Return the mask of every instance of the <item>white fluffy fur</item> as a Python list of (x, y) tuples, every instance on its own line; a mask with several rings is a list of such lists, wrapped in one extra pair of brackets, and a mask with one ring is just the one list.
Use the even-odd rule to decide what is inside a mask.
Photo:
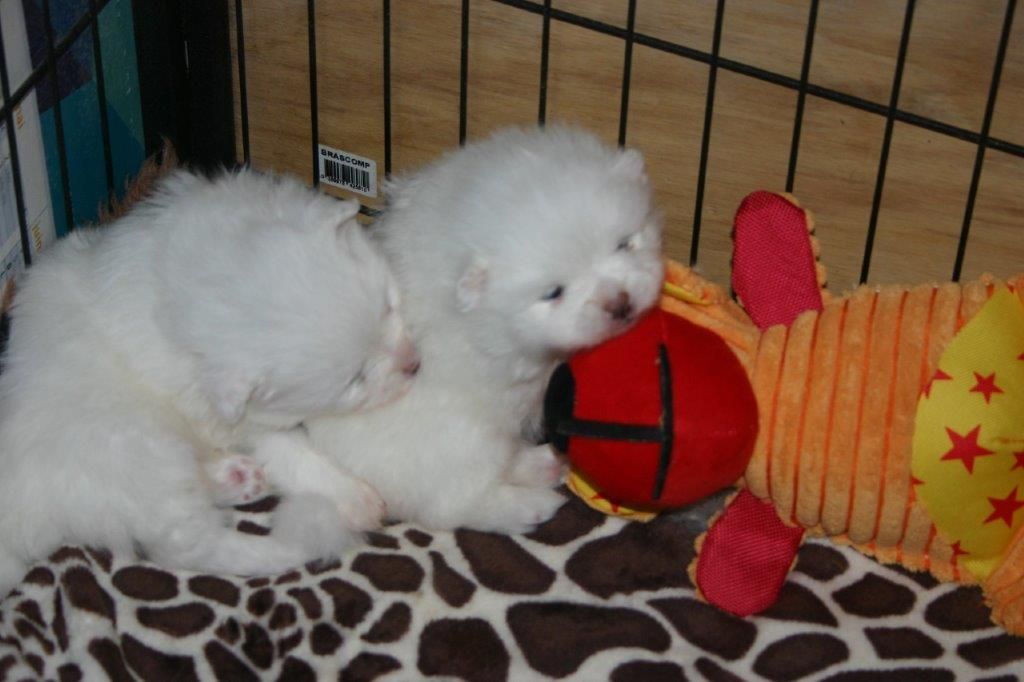
[(623, 332), (637, 315), (654, 304), (661, 283), (660, 229), (640, 154), (607, 147), (588, 134), (561, 127), (544, 131), (509, 130), (454, 152), (389, 188), (390, 205), (374, 231), (399, 281), (407, 318), (423, 357), (422, 372), (407, 396), (381, 410), (347, 417), (312, 420), (306, 424), (315, 447), (380, 491), (392, 517), (440, 528), (463, 526), (519, 533), (548, 518), (564, 500), (551, 488), (561, 480), (562, 466), (549, 447), (529, 445), (523, 436), (537, 436), (543, 391), (555, 364), (573, 352)]
[[(407, 389), (418, 358), (396, 309), (399, 298), (389, 269), (354, 219), (357, 202), (340, 202), (308, 190), (295, 181), (245, 172), (208, 180), (181, 171), (165, 181), (156, 196), (110, 226), (74, 233), (50, 249), (21, 283), (12, 317), (12, 333), (0, 381), (0, 598), (20, 578), (27, 565), (65, 542), (86, 543), (128, 553), (138, 544), (151, 558), (167, 565), (216, 572), (255, 574), (278, 572), (337, 548), (357, 530), (378, 524), (384, 507), (371, 488), (335, 470), (308, 448), (301, 432), (280, 432), (311, 416), (347, 412), (385, 402)], [(216, 450), (242, 447), (254, 457), (286, 495), (272, 536), (243, 535), (227, 527), (202, 474), (205, 460)]]

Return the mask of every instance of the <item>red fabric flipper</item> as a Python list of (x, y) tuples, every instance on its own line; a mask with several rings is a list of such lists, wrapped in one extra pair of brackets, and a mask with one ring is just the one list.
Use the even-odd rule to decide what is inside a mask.
[[(805, 212), (782, 196), (758, 190), (747, 196), (738, 209), (734, 223), (733, 287), (751, 318), (761, 330), (780, 324), (789, 325), (802, 311), (823, 309), (823, 301)], [(804, 529), (785, 525), (771, 503), (760, 500), (744, 489), (707, 532), (695, 572), (697, 583), (708, 602), (734, 614), (745, 616), (760, 612), (774, 604), (802, 541)]]
[(779, 324), (790, 324), (796, 316), (807, 310), (820, 310), (823, 306), (816, 271), (816, 261), (811, 243), (805, 211), (779, 195), (764, 191), (750, 193), (742, 202), (734, 219), (733, 286), (744, 308), (760, 329)]
[(697, 583), (706, 601), (740, 617), (759, 613), (774, 604), (789, 571), (804, 534), (804, 528), (783, 525), (771, 503), (760, 500), (745, 489), (736, 496), (705, 536), (696, 570)]

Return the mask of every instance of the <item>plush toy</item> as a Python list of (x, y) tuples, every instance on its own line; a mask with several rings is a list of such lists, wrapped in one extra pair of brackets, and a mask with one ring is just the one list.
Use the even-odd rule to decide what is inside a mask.
[(864, 287), (838, 299), (826, 292), (810, 215), (790, 197), (758, 191), (745, 199), (736, 215), (732, 285), (743, 307), (720, 289), (679, 264), (668, 263), (665, 290), (659, 308), (630, 332), (577, 357), (555, 373), (545, 406), (552, 442), (573, 461), (570, 488), (598, 509), (643, 519), (661, 509), (683, 505), (736, 482), (743, 488), (703, 535), (691, 574), (705, 599), (741, 616), (761, 611), (774, 602), (805, 532), (830, 536), (888, 562), (930, 572), (940, 579), (981, 584), (996, 621), (1015, 634), (1024, 634), (1024, 302), (1024, 274), (1004, 283), (988, 277), (966, 284)]

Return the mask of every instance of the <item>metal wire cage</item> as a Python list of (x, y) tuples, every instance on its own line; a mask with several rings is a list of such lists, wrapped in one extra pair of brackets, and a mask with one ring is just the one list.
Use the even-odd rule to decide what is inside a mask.
[[(630, 144), (635, 125), (630, 116), (636, 93), (635, 53), (639, 49), (660, 53), (707, 69), (701, 93), (703, 113), (686, 133), (698, 140), (692, 189), (687, 193), (689, 225), (675, 227), (686, 232), (687, 247), (677, 247), (674, 256), (698, 265), (703, 260), (708, 224), (707, 190), (715, 180), (709, 170), (718, 112), (724, 103), (718, 76), (726, 72), (789, 91), (795, 99), (788, 141), (788, 160), (776, 186), (789, 192), (799, 187), (799, 166), (807, 143), (806, 124), (808, 103), (826, 102), (877, 117), (883, 122), (866, 222), (859, 236), (859, 282), (868, 281), (872, 273), (895, 128), (897, 123), (969, 144), (975, 149), (953, 256), (943, 270), (955, 281), (962, 275), (987, 153), (994, 150), (1018, 160), (1024, 159), (1024, 144), (992, 135), (992, 125), (1013, 33), (1017, 0), (992, 0), (1001, 4), (1001, 24), (990, 70), (972, 76), (988, 84), (983, 112), (976, 128), (924, 113), (901, 102), (912, 31), (924, 0), (905, 0), (887, 102), (816, 83), (811, 76), (821, 13), (830, 3), (812, 0), (771, 3), (805, 10), (799, 75), (795, 76), (727, 54), (723, 47), (727, 13), (727, 0), (714, 2), (710, 48), (669, 40), (638, 28), (638, 10), (659, 0), (621, 0), (626, 14), (620, 23), (580, 10), (581, 4), (549, 0), (438, 0), (423, 4), (399, 0), (361, 0), (340, 10), (309, 0), (304, 3), (269, 0), (137, 0), (133, 2), (147, 148), (156, 149), (161, 135), (171, 137), (185, 158), (199, 165), (244, 163), (272, 167), (284, 152), (255, 151), (259, 134), (252, 120), (253, 103), (266, 108), (265, 83), (254, 92), (249, 57), (274, 58), (266, 34), (253, 34), (252, 18), (274, 3), (303, 26), (301, 34), (289, 33), (289, 54), (302, 54), (303, 93), (291, 93), (308, 104), (305, 120), (308, 151), (288, 150), (291, 156), (306, 155), (307, 178), (315, 185), (321, 181), (319, 146), (323, 141), (324, 45), (337, 52), (336, 28), (321, 25), (326, 11), (344, 11), (358, 19), (360, 10), (372, 11), (376, 22), (354, 28), (373, 35), (377, 53), (371, 57), (374, 73), (365, 76), (380, 84), (379, 120), (374, 124), (381, 139), (380, 160), (385, 176), (395, 171), (395, 52), (401, 50), (403, 36), (393, 27), (395, 12), (431, 11), (458, 14), (457, 53), (457, 128), (453, 139), (462, 144), (470, 133), (470, 73), (478, 37), (473, 35), (471, 14), (495, 6), (536, 19), (538, 54), (535, 92), (518, 91), (515, 96), (535, 101), (533, 122), (543, 124), (552, 119), (551, 93), (553, 28), (569, 27), (609, 39), (605, 44), (621, 56), (619, 73), (605, 76), (618, 82), (618, 99), (605, 105), (618, 110), (617, 142)], [(91, 31), (97, 60), (102, 59), (97, 17), (108, 1), (89, 0), (87, 11), (63, 38), (54, 41), (50, 25), (46, 60), (12, 92), (5, 64), (1, 64), (3, 105), (0, 109), (13, 149), (15, 108), (31, 89), (40, 85), (75, 39)], [(66, 145), (58, 106), (56, 112), (61, 175), (50, 182), (62, 184), (66, 211), (71, 207), (64, 160)], [(116, 190), (110, 159), (109, 129), (102, 130), (107, 190)], [(14, 157), (16, 189), (20, 198), (21, 182)], [(103, 90), (102, 68), (97, 67), (98, 87)], [(19, 228), (25, 237), (24, 211)], [(1010, 213), (1019, 216), (1019, 206), (1011, 206)]]
[[(798, 75), (788, 74), (727, 53), (723, 46), (728, 30), (728, 10), (749, 12), (752, 4), (731, 0), (717, 0), (713, 5), (713, 25), (709, 49), (667, 39), (649, 30), (638, 29), (638, 11), (656, 6), (673, 4), (657, 0), (586, 3), (546, 0), (447, 0), (416, 5), (400, 0), (374, 0), (355, 4), (367, 11), (359, 13), (350, 5), (347, 12), (362, 18), (375, 17), (360, 30), (380, 32), (375, 44), (380, 54), (370, 63), (380, 71), (367, 77), (380, 81), (380, 122), (372, 124), (382, 137), (379, 152), (385, 175), (394, 172), (394, 131), (396, 92), (393, 54), (400, 53), (410, 30), (397, 31), (393, 21), (397, 11), (406, 14), (448, 13), (452, 25), (458, 13), (457, 44), (446, 48), (458, 55), (457, 110), (457, 142), (462, 144), (470, 131), (472, 89), (480, 84), (469, 76), (482, 49), (482, 41), (515, 40), (514, 27), (528, 21), (515, 18), (514, 14), (535, 17), (539, 41), (534, 37), (539, 53), (536, 91), (516, 90), (515, 96), (536, 102), (534, 122), (542, 124), (552, 119), (550, 82), (553, 77), (553, 26), (567, 36), (566, 27), (584, 30), (576, 34), (602, 36), (604, 52), (621, 55), (617, 73), (602, 73), (603, 79), (619, 81), (617, 101), (606, 95), (604, 107), (618, 110), (617, 143), (631, 145), (636, 125), (630, 115), (637, 86), (634, 54), (639, 49), (656, 52), (706, 69), (707, 76), (702, 88), (703, 110), (700, 122), (692, 121), (684, 134), (699, 139), (693, 190), (687, 197), (689, 204), (685, 212), (690, 225), (673, 224), (676, 235), (673, 257), (703, 265), (709, 215), (706, 203), (707, 190), (717, 181), (709, 171), (709, 159), (720, 132), (719, 111), (729, 96), (718, 88), (719, 74), (726, 73), (789, 92), (795, 99), (787, 143), (788, 161), (771, 188), (788, 191), (799, 189), (801, 153), (807, 146), (806, 109), (809, 102), (817, 106), (822, 102), (870, 115), (883, 123), (879, 137), (870, 196), (864, 197), (866, 223), (856, 237), (860, 240), (857, 270), (850, 283), (867, 282), (875, 276), (872, 259), (878, 255), (878, 231), (885, 205), (884, 200), (895, 128), (906, 126), (970, 145), (974, 153), (964, 198), (957, 208), (960, 214), (955, 251), (942, 256), (945, 265), (932, 277), (961, 279), (987, 153), (993, 150), (1022, 160), (1024, 149), (1019, 140), (995, 137), (991, 130), (1014, 26), (1016, 0), (984, 3), (986, 11), (1001, 13), (998, 35), (986, 36), (997, 43), (991, 63), (969, 63), (974, 80), (988, 84), (984, 107), (976, 126), (925, 111), (914, 102), (904, 103), (907, 89), (904, 78), (915, 20), (923, 12), (932, 16), (943, 11), (941, 3), (912, 0), (893, 0), (884, 4), (901, 8), (898, 38), (886, 100), (868, 98), (850, 89), (817, 84), (811, 76), (821, 13), (836, 7), (820, 0), (797, 0), (754, 4), (785, 7), (790, 14), (803, 11), (802, 56)], [(310, 178), (315, 185), (319, 180), (317, 146), (324, 142), (323, 117), (340, 118), (338, 106), (325, 104), (322, 92), (325, 81), (338, 86), (338, 60), (324, 56), (325, 45), (329, 54), (337, 53), (346, 36), (340, 35), (330, 7), (315, 0), (306, 0), (303, 19), (304, 35), (289, 33), (289, 41), (304, 39), (309, 107), (308, 129)], [(244, 162), (267, 163), (268, 153), (253, 153), (247, 52), (267, 57), (260, 32), (255, 42), (246, 38), (250, 17), (259, 32), (259, 16), (270, 3), (251, 0), (235, 0), (231, 9), (233, 17), (233, 49), (236, 89), (236, 125), (240, 127), (237, 152)], [(493, 13), (493, 6), (503, 7), (507, 18), (501, 33), (474, 36), (472, 14)], [(614, 21), (592, 7), (619, 7), (625, 11), (621, 21)], [(294, 3), (286, 4), (297, 25), (301, 8)], [(831, 206), (827, 204), (811, 206), (827, 216)], [(935, 64), (936, 77), (942, 77), (943, 64)], [(713, 3), (675, 3), (707, 7)], [(337, 92), (328, 92), (328, 101), (338, 98)], [(723, 219), (719, 215), (716, 229), (721, 232)], [(956, 25), (948, 25), (949, 34), (956, 34)], [(366, 142), (356, 134), (354, 145)], [(768, 43), (752, 49), (772, 49)], [(688, 246), (681, 246), (684, 229)], [(446, 39), (455, 42), (454, 29)], [(1017, 205), (1007, 209), (1016, 216)], [(853, 252), (853, 244), (846, 244), (846, 251)], [(281, 153), (268, 155), (280, 161)], [(920, 235), (928, 239), (927, 227)], [(261, 95), (254, 100), (262, 106)], [(355, 90), (344, 93), (351, 98)], [(961, 167), (968, 163), (960, 158)]]

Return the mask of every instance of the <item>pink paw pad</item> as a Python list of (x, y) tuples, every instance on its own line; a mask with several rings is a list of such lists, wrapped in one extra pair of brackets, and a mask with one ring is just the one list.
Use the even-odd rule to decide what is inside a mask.
[(220, 505), (232, 505), (250, 502), (265, 496), (269, 491), (263, 467), (249, 457), (242, 455), (230, 455), (214, 462), (207, 468), (214, 485), (216, 502)]

